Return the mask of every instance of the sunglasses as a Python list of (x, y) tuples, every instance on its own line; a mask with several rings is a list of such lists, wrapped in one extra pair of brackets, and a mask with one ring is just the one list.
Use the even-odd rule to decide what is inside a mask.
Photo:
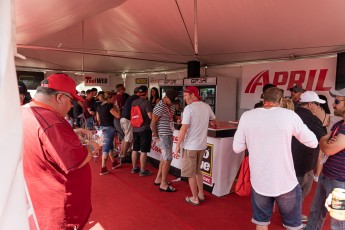
[(59, 92), (61, 94), (69, 98), (72, 105), (75, 101), (75, 99), (69, 95), (65, 93)]
[(345, 100), (334, 99), (334, 104), (338, 105), (338, 103), (339, 105), (341, 101), (345, 101)]

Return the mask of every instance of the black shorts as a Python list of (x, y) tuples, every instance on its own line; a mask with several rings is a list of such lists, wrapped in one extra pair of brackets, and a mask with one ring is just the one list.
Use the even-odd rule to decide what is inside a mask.
[(133, 135), (134, 142), (133, 143), (133, 151), (140, 151), (145, 153), (150, 152), (151, 147), (152, 135), (152, 131), (150, 130), (143, 130), (145, 131), (138, 132), (134, 132)]

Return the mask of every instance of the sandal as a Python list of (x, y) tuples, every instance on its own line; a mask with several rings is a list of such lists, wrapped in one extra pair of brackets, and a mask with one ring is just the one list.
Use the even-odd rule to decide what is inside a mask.
[(199, 203), (195, 203), (190, 200), (190, 197), (187, 197), (183, 200), (187, 203), (195, 206), (199, 206), (200, 204)]
[(160, 188), (158, 189), (162, 192), (176, 192), (177, 190), (171, 186), (168, 186), (167, 189)]
[[(159, 186), (161, 183), (162, 182), (158, 183), (154, 182), (155, 187), (156, 186)], [(169, 185), (172, 183), (170, 182), (166, 183)]]

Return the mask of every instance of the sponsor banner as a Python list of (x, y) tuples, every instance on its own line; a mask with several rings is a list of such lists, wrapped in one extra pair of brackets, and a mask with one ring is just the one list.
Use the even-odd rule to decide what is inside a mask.
[(319, 94), (326, 95), (329, 99), (329, 106), (332, 100), (328, 91), (335, 87), (336, 75), (336, 57), (332, 57), (330, 58), (325, 58), (289, 61), (283, 62), (276, 62), (243, 66), (242, 71), (242, 78), (241, 99), (240, 108), (246, 109), (250, 109), (254, 108), (255, 103), (259, 102), (262, 92), (262, 88), (266, 83), (271, 83), (284, 90), (284, 96), (290, 96), (290, 91), (287, 90), (296, 84), (300, 84), (305, 89), (309, 91), (315, 91)]
[(109, 84), (109, 75), (107, 74), (89, 74), (84, 76), (84, 85), (87, 86), (98, 86), (102, 87), (103, 86), (108, 86)]
[(213, 164), (212, 164), (214, 145), (212, 144), (208, 144), (206, 149), (204, 153), (201, 165), (201, 171), (203, 175), (203, 180), (204, 184), (206, 184), (210, 186), (212, 186), (212, 170)]
[(135, 84), (142, 85), (147, 85), (148, 83), (148, 78), (135, 78)]
[(174, 80), (159, 80), (159, 83), (158, 81), (159, 86), (183, 86), (183, 79), (176, 79)]
[(173, 139), (172, 156), (173, 160), (172, 158), (171, 166), (175, 167), (176, 168), (181, 169), (182, 155), (182, 149), (181, 147), (180, 152), (176, 152), (176, 146), (178, 139), (179, 130), (174, 130), (173, 135)]
[(185, 78), (184, 81), (184, 85), (187, 86), (201, 86), (216, 85), (217, 83), (217, 79), (216, 77), (213, 77), (209, 78)]
[(203, 175), (205, 174), (202, 175), (203, 179), (203, 183), (211, 187), (212, 187), (212, 183), (213, 185), (212, 181), (212, 177), (211, 176)]
[[(176, 129), (173, 133), (173, 137), (172, 158), (171, 166), (172, 166), (178, 169), (181, 169), (181, 162), (180, 158), (182, 157), (182, 150), (181, 148), (181, 153), (176, 152), (176, 146), (178, 138), (179, 131), (177, 130)], [(157, 160), (161, 160), (162, 155), (162, 151), (160, 147), (160, 142), (159, 144), (157, 143), (158, 139), (152, 139), (151, 145), (151, 149), (147, 156), (149, 156)]]

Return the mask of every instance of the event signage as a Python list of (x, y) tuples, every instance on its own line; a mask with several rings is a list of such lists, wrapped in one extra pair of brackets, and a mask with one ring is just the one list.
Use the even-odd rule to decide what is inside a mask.
[(136, 78), (135, 81), (136, 84), (145, 85), (149, 84), (148, 83), (148, 79), (146, 78)]
[(87, 75), (85, 76), (84, 77), (84, 82), (85, 86), (100, 86), (100, 87), (104, 86), (108, 86), (109, 82), (109, 76), (103, 75)]
[(317, 91), (317, 93), (327, 96), (330, 89), (334, 88), (335, 84), (336, 58), (332, 57), (333, 58), (326, 58), (302, 60), (298, 60), (283, 62), (276, 62), (261, 64), (243, 66), (242, 71), (241, 103), (239, 107), (246, 109), (252, 109), (259, 100), (262, 93), (262, 88), (266, 83), (271, 83), (284, 90), (285, 90), (284, 96), (290, 96), (290, 92), (286, 91), (287, 90), (296, 84), (300, 85), (305, 89), (309, 91)]
[(160, 85), (158, 86), (183, 86), (183, 79), (175, 79), (173, 80), (159, 80), (158, 84)]
[(199, 86), (216, 85), (217, 81), (217, 78), (215, 77), (212, 77), (208, 78), (185, 78), (184, 81), (184, 85), (187, 86)]
[(214, 147), (213, 144), (207, 144), (207, 147), (203, 155), (202, 161), (201, 164), (201, 171), (203, 175), (203, 180), (204, 184), (208, 185), (212, 187), (212, 167), (213, 151)]

